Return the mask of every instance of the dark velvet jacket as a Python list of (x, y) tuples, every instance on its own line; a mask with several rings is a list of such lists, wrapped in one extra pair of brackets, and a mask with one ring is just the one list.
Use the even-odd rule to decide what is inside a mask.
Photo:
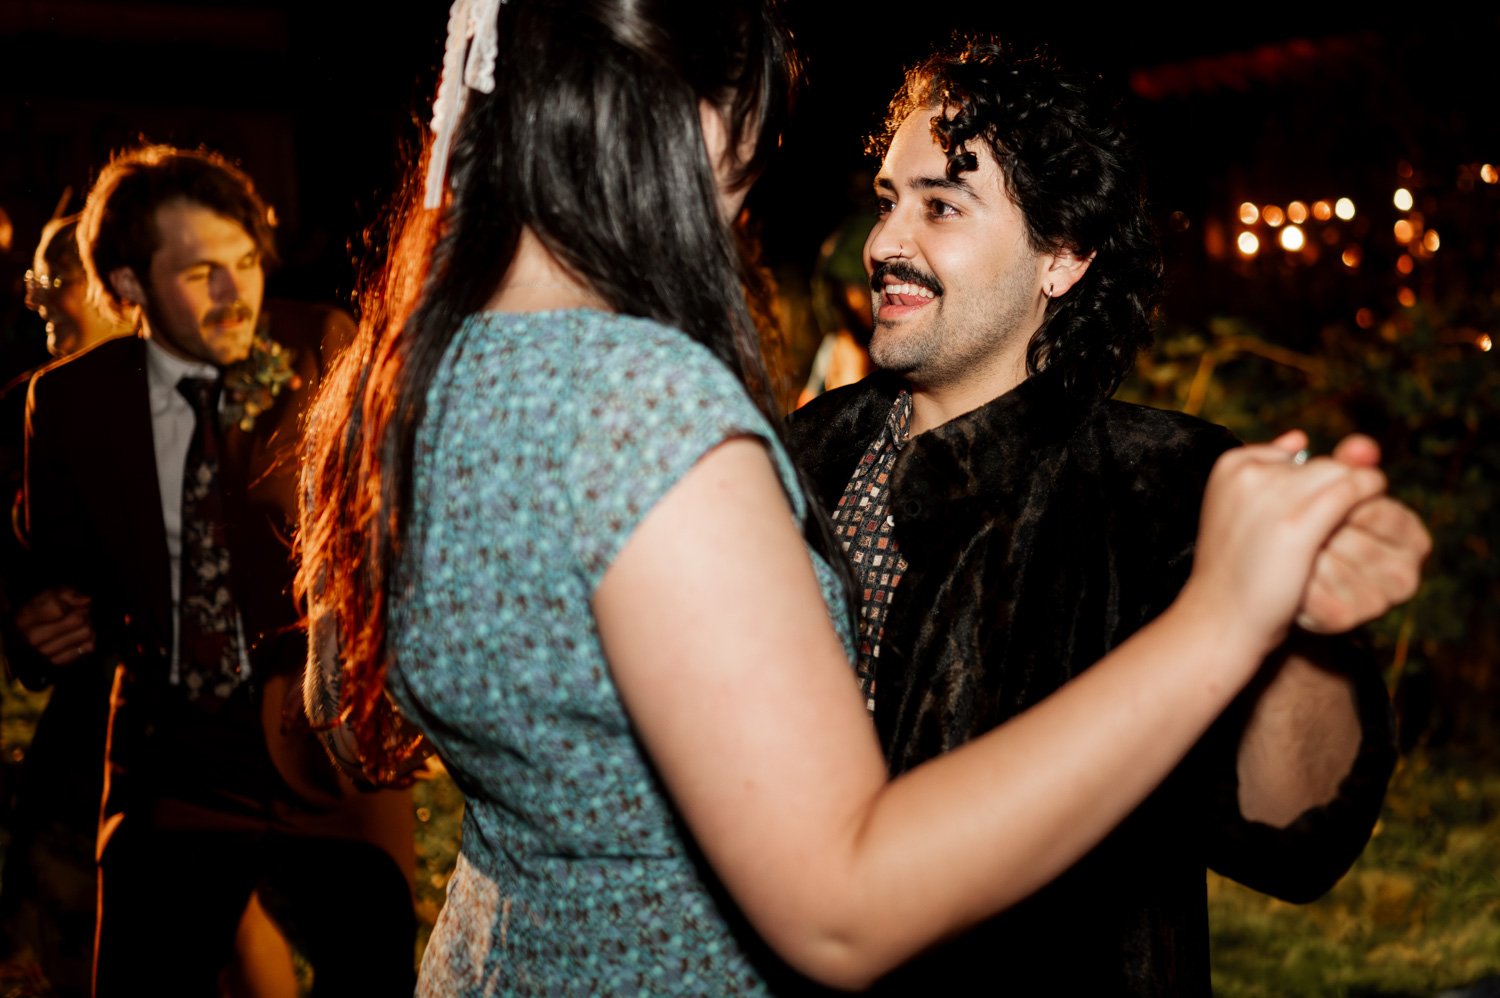
[[(886, 622), (877, 673), (876, 724), (893, 773), (899, 773), (981, 734), (1041, 700), (1149, 622), (1171, 602), (1189, 573), (1202, 493), (1214, 459), (1236, 443), (1226, 430), (1180, 414), (1110, 401), (1078, 402), (1045, 372), (979, 409), (911, 439), (898, 458), (891, 482), (897, 544), (909, 563)], [(1325, 642), (1313, 653), (1354, 676), (1365, 736), (1359, 757), (1337, 800), (1280, 831), (1239, 817), (1234, 761), (1246, 705), (1237, 703), (1153, 795), (1098, 847), (1058, 880), (1015, 908), (916, 961), (884, 982), (890, 993), (1196, 995), (1209, 993), (1205, 867), (1287, 900), (1309, 900), (1325, 892), (1358, 856), (1374, 824), (1393, 762), (1388, 704), (1378, 674), (1348, 642)], [(790, 439), (826, 509), (832, 509), (866, 447), (879, 431), (900, 383), (882, 374), (818, 398), (795, 417)]]

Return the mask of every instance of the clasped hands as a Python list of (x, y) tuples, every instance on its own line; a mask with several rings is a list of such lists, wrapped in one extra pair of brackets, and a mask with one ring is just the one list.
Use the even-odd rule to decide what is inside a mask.
[(1226, 609), (1226, 619), (1239, 619), (1258, 633), (1277, 641), (1291, 619), (1310, 633), (1338, 634), (1374, 619), (1417, 592), (1421, 566), (1431, 549), (1430, 535), (1412, 510), (1386, 494), (1386, 479), (1379, 469), (1379, 446), (1368, 437), (1353, 434), (1340, 442), (1331, 455), (1300, 462), (1292, 458), (1308, 445), (1305, 433), (1292, 431), (1267, 444), (1245, 446), (1226, 453), (1215, 466), (1204, 501), (1195, 574), (1201, 572), (1213, 591), (1230, 595), (1235, 607)]

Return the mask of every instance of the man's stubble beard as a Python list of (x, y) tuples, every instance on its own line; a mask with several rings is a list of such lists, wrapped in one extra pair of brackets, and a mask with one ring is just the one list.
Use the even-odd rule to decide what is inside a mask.
[(928, 390), (938, 389), (986, 374), (1026, 347), (1034, 333), (1032, 275), (1027, 271), (1009, 271), (992, 292), (979, 298), (969, 297), (966, 304), (946, 293), (924, 309), (932, 313), (903, 331), (893, 324), (883, 326), (877, 315), (870, 347), (871, 360), (876, 367), (901, 375), (913, 388)]

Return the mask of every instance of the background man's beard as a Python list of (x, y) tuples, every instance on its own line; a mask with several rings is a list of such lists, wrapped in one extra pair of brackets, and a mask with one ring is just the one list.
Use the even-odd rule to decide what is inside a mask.
[[(248, 304), (242, 301), (236, 301), (210, 311), (200, 320), (192, 341), (184, 342), (184, 338), (164, 320), (155, 295), (148, 292), (142, 308), (144, 317), (152, 337), (179, 355), (196, 358), (222, 367), (225, 362), (214, 355), (202, 333), (204, 328), (226, 322), (244, 322), (253, 320), (256, 316)], [(249, 349), (249, 336), (245, 345)]]

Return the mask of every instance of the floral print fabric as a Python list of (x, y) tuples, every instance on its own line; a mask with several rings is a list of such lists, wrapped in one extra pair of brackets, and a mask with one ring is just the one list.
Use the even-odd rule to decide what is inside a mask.
[[(807, 508), (783, 451), (733, 375), (706, 350), (679, 332), (650, 321), (590, 311), (476, 315), (459, 331), (435, 377), (417, 439), (412, 525), (397, 587), (391, 688), (403, 710), (427, 732), (467, 799), (459, 864), (424, 960), (418, 993), (433, 995), (758, 994), (767, 990), (760, 972), (738, 942), (622, 709), (599, 643), (589, 601), (609, 565), (642, 518), (706, 452), (728, 437), (749, 434), (765, 439), (798, 518)], [(838, 606), (835, 575), (815, 556), (813, 562), (830, 607)]]

